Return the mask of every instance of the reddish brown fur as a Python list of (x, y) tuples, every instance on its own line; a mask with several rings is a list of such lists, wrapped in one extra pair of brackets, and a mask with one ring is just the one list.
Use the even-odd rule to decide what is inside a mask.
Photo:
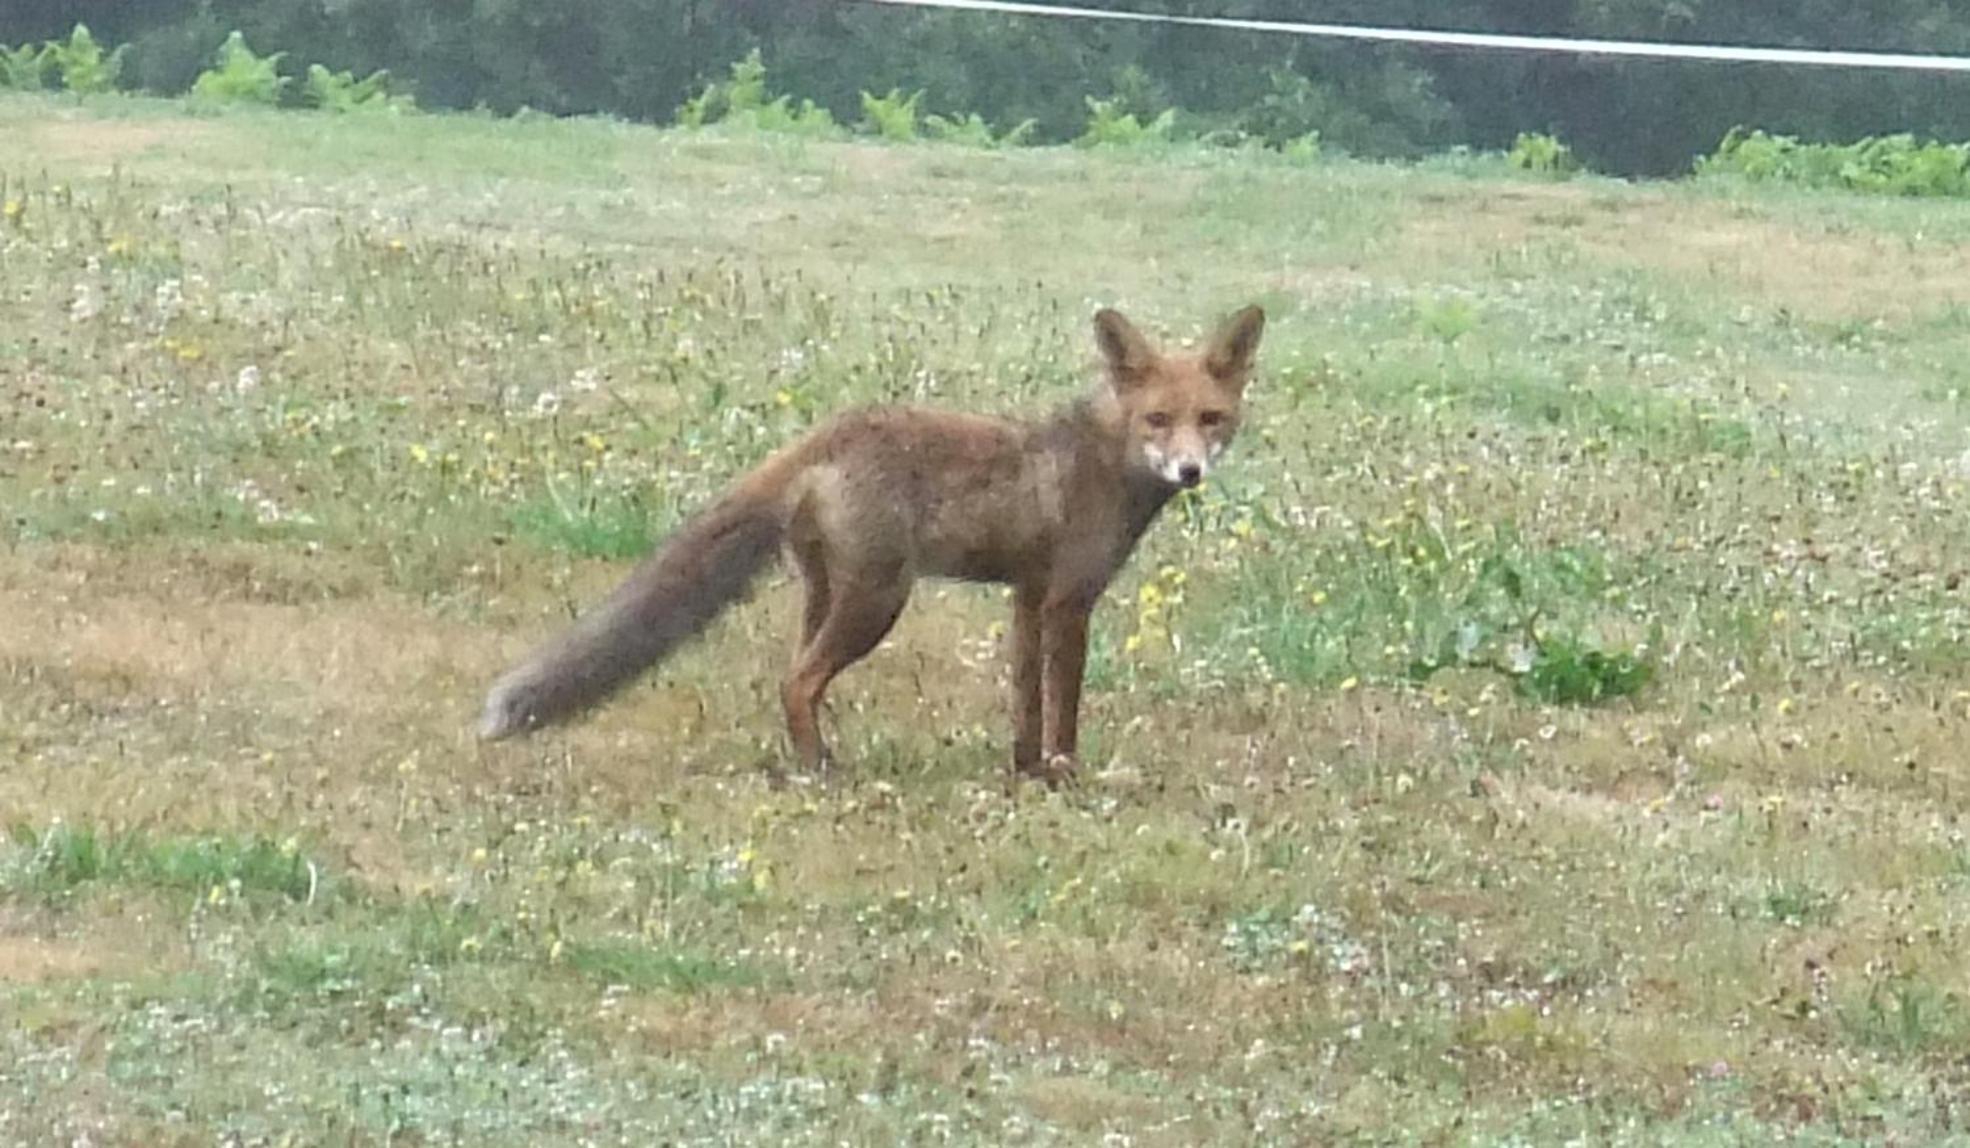
[(768, 460), (666, 543), (605, 603), (494, 686), (481, 725), (482, 737), (500, 737), (579, 712), (655, 662), (739, 597), (778, 547), (784, 547), (807, 588), (801, 641), (781, 691), (792, 745), (805, 767), (820, 770), (830, 758), (818, 724), (818, 706), (834, 676), (869, 653), (891, 629), (918, 578), (929, 576), (1003, 583), (1013, 586), (1014, 767), (1056, 780), (1072, 771), (1090, 610), (1145, 530), (1178, 487), (1197, 483), (1235, 433), (1245, 384), (1264, 322), (1254, 306), (1233, 316), (1200, 354), (1163, 356), (1118, 312), (1096, 316), (1096, 338), (1107, 364), (1108, 385), (1044, 422), (1026, 423), (914, 408), (872, 408), (840, 415)]

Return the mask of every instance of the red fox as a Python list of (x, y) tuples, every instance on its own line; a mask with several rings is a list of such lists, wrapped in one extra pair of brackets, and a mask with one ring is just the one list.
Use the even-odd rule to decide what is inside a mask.
[(1013, 590), (1012, 667), (1015, 771), (1057, 783), (1072, 777), (1090, 611), (1143, 533), (1176, 490), (1198, 486), (1239, 428), (1242, 396), (1264, 326), (1263, 310), (1252, 305), (1227, 318), (1199, 353), (1163, 355), (1120, 313), (1104, 308), (1093, 320), (1107, 384), (1044, 422), (1026, 423), (907, 407), (872, 407), (839, 415), (768, 458), (662, 544), (607, 600), (503, 677), (489, 692), (479, 736), (492, 740), (562, 719), (598, 702), (698, 632), (741, 596), (778, 550), (784, 550), (805, 586), (800, 642), (781, 691), (791, 745), (806, 770), (824, 770), (832, 761), (816, 715), (832, 679), (873, 650), (891, 630), (919, 576), (1009, 584)]

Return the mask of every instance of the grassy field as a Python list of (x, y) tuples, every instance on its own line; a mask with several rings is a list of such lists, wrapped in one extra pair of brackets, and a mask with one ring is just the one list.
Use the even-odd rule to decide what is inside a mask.
[[(1740, 188), (1519, 181), (1483, 160), (1400, 168), (1181, 151), (1150, 155), (799, 143), (583, 122), (188, 115), (168, 103), (0, 101), (0, 1143), (21, 1144), (1215, 1143), (1696, 1144), (1969, 1142), (1970, 743), (1970, 207)], [(1245, 434), (1218, 480), (1171, 508), (1097, 614), (1083, 788), (1005, 789), (1004, 600), (992, 589), (926, 586), (888, 646), (837, 686), (831, 721), (848, 770), (832, 784), (770, 788), (761, 767), (782, 760), (776, 690), (795, 604), (783, 576), (659, 674), (576, 727), (486, 748), (467, 733), (486, 684), (733, 474), (827, 411), (878, 398), (1037, 414), (1091, 379), (1088, 315), (1112, 303), (1175, 339), (1254, 299), (1273, 315)]]

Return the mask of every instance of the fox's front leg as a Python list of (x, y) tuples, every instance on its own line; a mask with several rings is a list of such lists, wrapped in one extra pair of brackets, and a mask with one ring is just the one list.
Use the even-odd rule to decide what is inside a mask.
[(1043, 659), (1042, 622), (1044, 591), (1021, 586), (1016, 592), (1012, 637), (1012, 700), (1014, 727), (1013, 765), (1016, 772), (1034, 774), (1040, 773), (1043, 724)]
[(1042, 620), (1045, 672), (1045, 699), (1042, 747), (1046, 759), (1042, 770), (1053, 783), (1070, 778), (1077, 766), (1074, 756), (1078, 737), (1078, 716), (1086, 657), (1090, 606), (1076, 600), (1050, 602), (1044, 610)]

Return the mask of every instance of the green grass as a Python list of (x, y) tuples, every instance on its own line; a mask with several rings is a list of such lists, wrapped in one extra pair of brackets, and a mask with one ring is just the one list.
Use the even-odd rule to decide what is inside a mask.
[[(1398, 167), (1186, 148), (982, 149), (484, 117), (279, 115), (122, 98), (0, 100), (0, 309), (0, 814), (19, 829), (0, 850), (0, 1141), (130, 1143), (1024, 1142), (1545, 1144), (1950, 1143), (1966, 1042), (1960, 744), (1970, 721), (1964, 535), (1970, 209), (1712, 179), (1671, 186), (1538, 178), (1469, 157)], [(485, 685), (748, 465), (833, 410), (882, 400), (1037, 414), (1089, 381), (1091, 310), (1113, 303), (1176, 340), (1254, 299), (1271, 317), (1241, 440), (1208, 487), (1173, 504), (1097, 614), (1085, 717), (1087, 784), (1069, 794), (1006, 789), (1005, 597), (994, 589), (924, 585), (891, 642), (838, 685), (828, 716), (846, 767), (830, 785), (779, 789), (778, 681), (798, 609), (783, 577), (618, 701), (563, 731), (482, 748), (466, 732)]]
[(638, 942), (592, 941), (579, 943), (567, 949), (564, 958), (568, 967), (599, 983), (622, 986), (634, 991), (667, 990), (688, 993), (724, 986), (746, 986), (760, 983), (760, 974), (742, 965), (731, 965), (712, 957), (653, 949)]
[(515, 533), (536, 545), (560, 549), (579, 556), (612, 559), (633, 559), (648, 552), (659, 536), (653, 531), (653, 512), (632, 496), (593, 498), (574, 504), (551, 488), (547, 499), (517, 506), (512, 514)]
[(280, 843), (263, 837), (239, 839), (202, 837), (150, 840), (140, 834), (116, 834), (58, 824), (43, 831), (19, 824), (13, 829), (11, 846), (0, 865), (0, 886), (12, 892), (52, 899), (65, 898), (102, 884), (206, 894), (216, 901), (229, 895), (272, 894), (289, 901), (312, 900), (321, 890), (323, 875), (292, 839)]

